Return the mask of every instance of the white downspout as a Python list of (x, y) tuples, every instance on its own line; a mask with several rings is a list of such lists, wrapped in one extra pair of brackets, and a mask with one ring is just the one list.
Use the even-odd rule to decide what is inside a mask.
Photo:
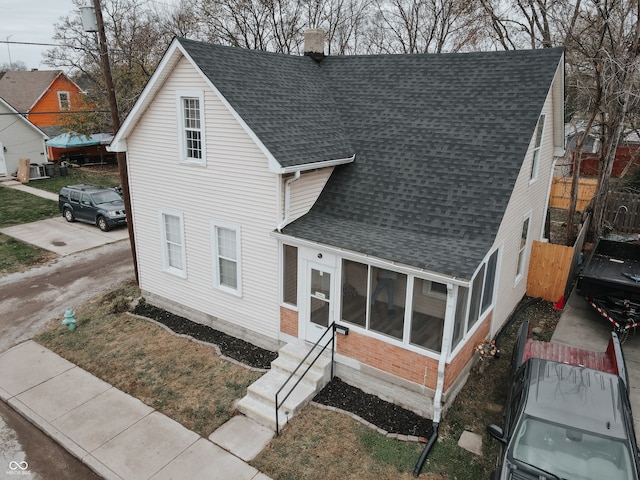
[(279, 233), (289, 222), (291, 203), (290, 197), (291, 195), (291, 184), (299, 179), (301, 175), (301, 171), (296, 169), (294, 176), (290, 178), (285, 181), (285, 187), (284, 210), (284, 217), (281, 223), (276, 227)]
[(448, 317), (445, 321), (445, 327), (443, 331), (442, 345), (438, 367), (438, 373), (436, 389), (434, 397), (434, 407), (433, 424), (439, 424), (442, 412), (442, 397), (444, 385), (446, 360), (449, 354), (452, 341), (453, 329), (455, 318), (455, 313), (456, 301), (458, 290), (458, 286), (449, 284), (448, 288), (446, 312)]

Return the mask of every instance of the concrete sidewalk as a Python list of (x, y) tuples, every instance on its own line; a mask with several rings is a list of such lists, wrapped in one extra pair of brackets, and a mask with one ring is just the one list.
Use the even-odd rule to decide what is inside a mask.
[[(0, 354), (0, 398), (19, 412), (101, 476), (108, 480), (213, 479), (268, 480), (268, 477), (246, 463), (257, 455), (272, 438), (273, 432), (242, 416), (235, 417), (205, 439), (131, 396), (113, 387), (33, 341), (27, 341)], [(1, 472), (5, 465), (0, 465)]]
[(49, 192), (44, 190), (28, 186), (21, 183), (15, 180), (3, 180), (0, 185), (18, 190), (57, 202), (58, 202), (58, 194)]

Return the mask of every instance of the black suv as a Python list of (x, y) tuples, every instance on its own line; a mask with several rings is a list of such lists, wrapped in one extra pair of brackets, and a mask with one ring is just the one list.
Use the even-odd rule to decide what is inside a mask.
[(97, 225), (103, 231), (108, 231), (113, 227), (127, 224), (123, 199), (116, 189), (89, 184), (68, 185), (61, 189), (59, 195), (59, 208), (67, 222), (78, 220), (83, 221)]

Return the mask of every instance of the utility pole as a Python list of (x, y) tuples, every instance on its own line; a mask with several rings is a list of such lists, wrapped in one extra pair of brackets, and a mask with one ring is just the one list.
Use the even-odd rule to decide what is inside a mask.
[[(102, 14), (100, 0), (93, 0), (98, 30), (98, 34), (101, 60), (106, 86), (111, 115), (113, 134), (115, 135), (120, 127), (120, 121), (117, 103), (108, 54), (105, 30)], [(137, 285), (139, 282), (137, 263), (136, 247), (132, 222), (132, 213), (128, 180), (128, 176), (126, 156), (123, 152), (117, 152), (117, 161), (123, 196), (127, 217), (127, 225), (134, 267), (135, 278)]]
[(8, 51), (9, 63), (9, 70), (12, 70), (12, 62), (10, 50), (9, 40), (12, 35), (13, 37), (13, 34), (6, 36), (7, 47)]

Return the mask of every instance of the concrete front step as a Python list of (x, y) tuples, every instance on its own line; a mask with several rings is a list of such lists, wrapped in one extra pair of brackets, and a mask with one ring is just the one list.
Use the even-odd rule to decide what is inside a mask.
[[(308, 352), (308, 347), (291, 344), (287, 344), (279, 350), (279, 357), (272, 362), (272, 369), (247, 388), (247, 395), (236, 403), (237, 409), (248, 417), (263, 425), (275, 430), (275, 395), (284, 384)], [(280, 429), (297, 413), (330, 381), (331, 361), (330, 355), (324, 354), (319, 357), (297, 386), (293, 388), (300, 377), (317, 354), (313, 352), (278, 395), (278, 401), (282, 402), (289, 392), (293, 389), (292, 393), (282, 404), (278, 412), (278, 422)]]
[[(305, 372), (309, 366), (306, 364), (302, 364), (295, 373), (294, 377), (291, 381), (295, 382), (300, 377), (304, 375), (301, 383), (307, 383), (314, 386), (314, 388), (323, 388), (330, 379), (330, 368), (318, 368), (315, 364), (305, 375)], [(299, 366), (299, 361), (287, 356), (278, 356), (271, 364), (271, 369), (288, 377)]]
[[(247, 396), (274, 405), (275, 403), (275, 395), (285, 382), (289, 376), (272, 370), (268, 372), (247, 388)], [(281, 402), (289, 392), (292, 392), (283, 404), (281, 408), (294, 412), (298, 410), (299, 406), (303, 406), (314, 396), (316, 391), (315, 387), (304, 382), (300, 382), (293, 390), (297, 378), (292, 378), (278, 396), (278, 401)]]
[[(309, 351), (310, 347), (303, 345), (288, 343), (279, 350), (279, 356), (286, 357), (293, 359), (297, 365), (299, 364)], [(325, 350), (322, 355), (318, 358), (314, 364), (314, 368), (319, 368), (321, 369), (330, 368), (331, 362), (331, 357), (330, 350)], [(305, 361), (307, 365), (311, 363), (317, 355), (318, 351), (314, 350)]]
[[(236, 408), (247, 417), (268, 428), (274, 431), (276, 430), (275, 423), (275, 408), (273, 404), (269, 405), (261, 401), (248, 396), (245, 396), (236, 403)], [(285, 427), (291, 415), (287, 415), (283, 412), (279, 412), (279, 416), (278, 421), (280, 430)]]

